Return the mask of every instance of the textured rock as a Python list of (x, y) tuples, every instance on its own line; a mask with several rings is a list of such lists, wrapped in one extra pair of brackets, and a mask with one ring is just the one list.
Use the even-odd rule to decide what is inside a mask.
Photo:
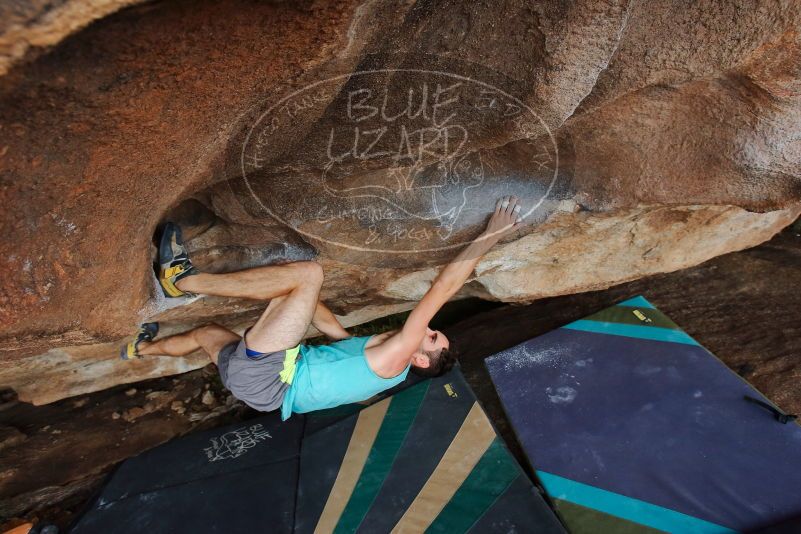
[(206, 391), (203, 395), (202, 399), (201, 400), (204, 405), (209, 406), (216, 404), (216, 399), (211, 391)]
[[(718, 255), (756, 245), (768, 239), (800, 216), (801, 208), (793, 208), (762, 215), (729, 206), (672, 206), (666, 207), (640, 208), (595, 215), (584, 212), (573, 214), (560, 214), (539, 227), (538, 231), (494, 249), (480, 261), (471, 280), (462, 292), (462, 296), (477, 296), (509, 302), (522, 301), (599, 289), (662, 272), (669, 272), (696, 265)], [(422, 298), (439, 270), (433, 268), (412, 273), (393, 281), (384, 292), (386, 296), (397, 298)], [(733, 228), (739, 229), (739, 233), (731, 233)]]
[(0, 4), (0, 75), (5, 74), (14, 63), (22, 60), (32, 47), (43, 48), (55, 45), (73, 33), (83, 28), (93, 21), (106, 16), (126, 6), (139, 3), (143, 0), (59, 0), (55, 2), (44, 0), (11, 0)]
[(8, 447), (12, 447), (21, 443), (27, 439), (27, 436), (16, 428), (9, 426), (2, 425), (0, 428), (0, 451)]
[(130, 2), (12, 2), (0, 35), (0, 115), (0, 324), (0, 384), (15, 387), (21, 399), (41, 403), (122, 383), (194, 369), (208, 361), (200, 355), (116, 362), (116, 345), (144, 319), (160, 320), (167, 335), (213, 319), (240, 331), (258, 315), (264, 303), (215, 298), (166, 300), (157, 290), (152, 269), (152, 239), (165, 218), (184, 225), (191, 251), (201, 269), (217, 271), (316, 257), (328, 272), (322, 297), (351, 324), (411, 307), (444, 261), (477, 233), (498, 195), (518, 194), (531, 209), (525, 231), (489, 254), (462, 295), (512, 301), (583, 291), (684, 267), (764, 241), (797, 216), (801, 194), (801, 13), (791, 0), (760, 6), (734, 1), (675, 2), (596, 0), (483, 3), (377, 1), (319, 2), (154, 2), (109, 14)]
[[(538, 232), (494, 250), (481, 261), (476, 270), (476, 282), (495, 299), (506, 301), (528, 301), (532, 299), (606, 288), (612, 285), (663, 272), (669, 272), (696, 265), (718, 255), (756, 245), (772, 237), (775, 233), (795, 220), (801, 211), (797, 208), (760, 215), (730, 206), (673, 206), (627, 210), (602, 216), (564, 217)], [(576, 260), (565, 263), (565, 257)]]

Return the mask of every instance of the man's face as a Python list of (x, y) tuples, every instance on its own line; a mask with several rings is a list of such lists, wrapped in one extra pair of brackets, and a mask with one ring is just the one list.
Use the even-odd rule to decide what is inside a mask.
[(448, 349), (450, 344), (448, 338), (441, 332), (427, 328), (426, 334), (421, 343), (421, 351), (439, 352), (442, 349)]

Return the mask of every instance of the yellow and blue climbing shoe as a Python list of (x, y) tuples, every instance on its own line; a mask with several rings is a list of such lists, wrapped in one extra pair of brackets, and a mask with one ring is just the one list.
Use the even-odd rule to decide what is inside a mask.
[(179, 297), (191, 294), (181, 290), (175, 285), (180, 279), (198, 273), (193, 266), (183, 245), (180, 226), (169, 221), (165, 226), (160, 242), (159, 251), (159, 263), (160, 269), (159, 282), (166, 297)]
[(158, 334), (159, 326), (157, 322), (151, 322), (142, 324), (133, 341), (130, 342), (122, 346), (120, 350), (120, 358), (124, 360), (129, 360), (141, 357), (138, 352), (138, 345), (143, 341), (151, 342), (156, 336)]

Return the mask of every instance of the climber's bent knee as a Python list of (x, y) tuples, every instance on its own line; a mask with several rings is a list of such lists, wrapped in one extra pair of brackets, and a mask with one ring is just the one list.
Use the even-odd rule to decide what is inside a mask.
[(220, 351), (226, 346), (238, 341), (242, 338), (230, 330), (217, 324), (209, 324), (194, 330), (192, 334), (194, 338), (200, 346), (207, 354), (213, 363), (217, 364)]

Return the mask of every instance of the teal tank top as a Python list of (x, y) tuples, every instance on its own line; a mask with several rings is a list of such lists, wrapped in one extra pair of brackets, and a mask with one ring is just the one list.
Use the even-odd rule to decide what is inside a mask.
[(301, 345), (291, 384), (287, 391), (282, 404), (282, 420), (288, 419), (292, 413), (304, 413), (365, 400), (402, 382), (407, 376), (410, 365), (405, 368), (403, 372), (392, 378), (381, 378), (370, 368), (365, 355), (365, 346), (372, 336), (364, 336), (351, 338), (326, 345), (315, 346)]

